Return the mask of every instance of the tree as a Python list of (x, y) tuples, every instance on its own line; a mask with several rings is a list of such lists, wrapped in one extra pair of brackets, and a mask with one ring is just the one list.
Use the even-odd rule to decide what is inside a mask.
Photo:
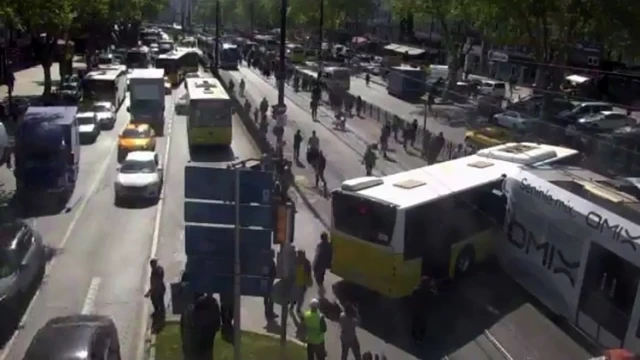
[(437, 22), (440, 27), (443, 44), (447, 54), (447, 60), (449, 71), (448, 88), (453, 87), (458, 79), (458, 74), (462, 65), (461, 59), (469, 36), (472, 30), (476, 30), (483, 25), (476, 13), (484, 11), (482, 7), (478, 5), (475, 0), (392, 0), (392, 6), (395, 16), (404, 19), (414, 18), (419, 19), (424, 19), (429, 18), (433, 21)]
[(143, 20), (154, 20), (160, 12), (168, 6), (168, 0), (110, 0), (110, 16), (112, 16), (118, 29), (118, 40), (123, 43), (129, 46), (133, 46), (137, 44), (139, 30)]

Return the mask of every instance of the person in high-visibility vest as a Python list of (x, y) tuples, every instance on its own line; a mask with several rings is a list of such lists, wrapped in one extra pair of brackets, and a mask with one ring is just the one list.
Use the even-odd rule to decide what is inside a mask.
[(326, 355), (325, 348), (324, 336), (327, 330), (326, 321), (324, 317), (319, 311), (319, 301), (314, 298), (309, 302), (309, 310), (305, 311), (303, 318), (303, 322), (306, 333), (306, 338), (307, 360), (324, 360)]

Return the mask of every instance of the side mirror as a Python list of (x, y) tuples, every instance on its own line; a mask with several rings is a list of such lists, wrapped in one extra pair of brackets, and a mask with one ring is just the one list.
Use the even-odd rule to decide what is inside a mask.
[(126, 111), (129, 112), (130, 112), (130, 108), (131, 107), (127, 106)]

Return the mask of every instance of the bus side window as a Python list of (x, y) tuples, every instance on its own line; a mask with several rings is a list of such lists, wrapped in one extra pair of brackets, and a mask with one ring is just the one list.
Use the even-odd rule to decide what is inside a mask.
[(426, 253), (432, 253), (434, 256), (446, 247), (444, 243), (449, 227), (448, 218), (454, 218), (452, 214), (447, 213), (451, 203), (450, 198), (444, 198), (415, 207), (407, 210), (405, 225), (404, 260), (410, 260), (420, 258)]

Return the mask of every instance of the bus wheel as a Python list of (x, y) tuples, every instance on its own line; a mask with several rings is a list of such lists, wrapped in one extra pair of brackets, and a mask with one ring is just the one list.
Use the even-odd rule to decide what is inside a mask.
[(471, 268), (472, 268), (475, 262), (475, 253), (474, 249), (472, 245), (466, 245), (458, 255), (456, 260), (455, 277), (463, 275)]

